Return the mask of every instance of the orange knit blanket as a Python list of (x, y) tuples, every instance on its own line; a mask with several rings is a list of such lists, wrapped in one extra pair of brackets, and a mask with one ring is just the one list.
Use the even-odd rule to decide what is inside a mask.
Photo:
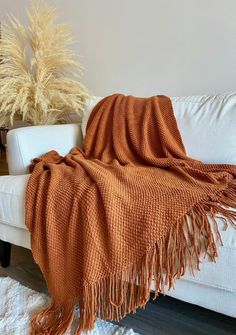
[(51, 306), (35, 316), (32, 322), (32, 334), (65, 334), (73, 321), (75, 305), (79, 304), (80, 312), (79, 322), (76, 334), (93, 328), (96, 316), (103, 319), (117, 320), (145, 305), (149, 299), (151, 283), (154, 279), (156, 296), (163, 291), (165, 285), (173, 287), (174, 280), (180, 278), (188, 267), (199, 269), (200, 256), (205, 253), (215, 260), (217, 253), (217, 240), (221, 243), (219, 230), (215, 219), (217, 215), (226, 217), (231, 223), (235, 225), (236, 213), (232, 209), (236, 204), (236, 166), (204, 164), (187, 156), (175, 119), (170, 99), (161, 95), (145, 99), (117, 94), (103, 99), (93, 110), (89, 120), (83, 149), (73, 148), (67, 156), (63, 157), (52, 151), (39, 158), (35, 159), (31, 167), (32, 173), (27, 187), (26, 198), (26, 223), (31, 233), (33, 257), (44, 274), (52, 300)]

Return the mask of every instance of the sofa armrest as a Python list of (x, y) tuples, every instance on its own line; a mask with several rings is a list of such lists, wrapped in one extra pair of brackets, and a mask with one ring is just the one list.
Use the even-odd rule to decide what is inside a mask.
[(38, 157), (51, 150), (55, 150), (60, 154), (64, 156), (69, 152), (72, 147), (77, 146), (81, 147), (83, 142), (81, 128), (80, 124), (65, 124), (61, 125), (33, 126), (10, 130), (7, 135), (7, 150), (8, 152), (7, 157), (9, 170), (9, 174), (16, 175), (24, 174), (28, 173), (28, 168), (33, 158)]

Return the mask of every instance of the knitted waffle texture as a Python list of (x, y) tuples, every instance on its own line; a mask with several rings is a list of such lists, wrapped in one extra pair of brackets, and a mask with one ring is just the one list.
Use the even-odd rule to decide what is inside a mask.
[(75, 147), (64, 157), (52, 151), (33, 161), (31, 168), (32, 173), (26, 190), (26, 223), (31, 233), (31, 242), (34, 259), (44, 274), (52, 300), (51, 305), (32, 318), (32, 334), (66, 334), (74, 319), (75, 305), (79, 305), (80, 311), (79, 322), (75, 334), (90, 330), (94, 327), (96, 317), (103, 319), (118, 320), (139, 307), (144, 307), (150, 296), (151, 281), (155, 282), (155, 297), (167, 287), (172, 288), (175, 280), (183, 276), (188, 266), (193, 270), (200, 268), (201, 257), (205, 255), (214, 261), (217, 256), (217, 244), (221, 244), (220, 229), (216, 221), (216, 215), (224, 218), (225, 226), (229, 223), (235, 225), (236, 212), (231, 209), (236, 206), (236, 165), (227, 165), (205, 164), (187, 156), (174, 115), (170, 99), (164, 96), (154, 96), (150, 98), (139, 98), (117, 94), (105, 98), (96, 105), (88, 122), (84, 148)]

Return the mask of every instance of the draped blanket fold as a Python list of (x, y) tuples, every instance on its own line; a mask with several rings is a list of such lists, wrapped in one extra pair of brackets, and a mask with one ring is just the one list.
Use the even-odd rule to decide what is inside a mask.
[(65, 334), (70, 327), (74, 318), (75, 305), (79, 304), (80, 314), (76, 334), (92, 329), (96, 318), (117, 320), (145, 305), (150, 296), (150, 286), (153, 279), (155, 286), (155, 296), (164, 291), (164, 286), (173, 287), (174, 281), (183, 275), (188, 266), (193, 270), (200, 268), (201, 257), (208, 256), (214, 261), (217, 256), (217, 243), (222, 244), (219, 231), (224, 228), (217, 221), (217, 217), (222, 217), (224, 226), (229, 222), (234, 226), (236, 221), (236, 165), (226, 165), (204, 164), (187, 156), (175, 119), (170, 99), (164, 96), (156, 96), (149, 98), (138, 98), (116, 94), (104, 99), (96, 105), (89, 119), (83, 150), (75, 146), (67, 156), (62, 157), (54, 150), (34, 160), (26, 193), (26, 223), (31, 233), (32, 250), (34, 258), (44, 274), (52, 300), (52, 305), (32, 318), (32, 334)]

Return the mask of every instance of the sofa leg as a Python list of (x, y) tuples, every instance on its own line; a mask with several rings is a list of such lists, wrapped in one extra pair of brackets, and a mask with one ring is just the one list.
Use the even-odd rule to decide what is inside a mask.
[(11, 249), (11, 244), (7, 242), (0, 240), (0, 263), (3, 268), (5, 268), (9, 266), (10, 265)]

